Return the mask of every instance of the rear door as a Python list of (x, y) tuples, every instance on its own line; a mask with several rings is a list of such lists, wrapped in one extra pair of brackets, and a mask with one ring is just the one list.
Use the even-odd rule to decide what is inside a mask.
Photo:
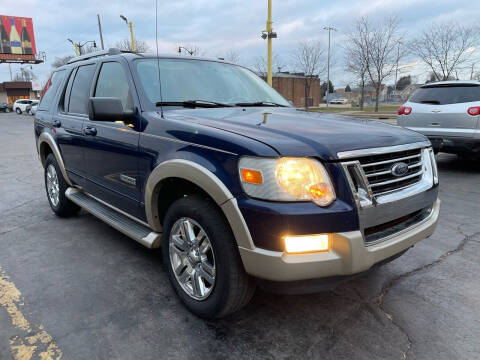
[[(85, 143), (84, 153), (85, 158), (86, 180), (85, 188), (87, 192), (132, 215), (139, 217), (140, 185), (138, 178), (139, 145), (138, 118), (134, 123), (126, 124), (121, 121), (107, 122), (86, 119), (84, 123)], [(124, 110), (136, 112), (136, 99), (134, 87), (128, 67), (122, 58), (115, 61), (104, 61), (97, 72), (95, 85), (92, 93), (92, 97), (112, 97), (121, 99)]]
[(83, 123), (87, 118), (87, 114), (88, 100), (91, 89), (92, 81), (96, 67), (96, 63), (92, 63), (79, 66), (71, 71), (68, 81), (64, 89), (64, 93), (60, 101), (58, 110), (54, 114), (53, 121), (57, 129), (57, 141), (63, 156), (66, 169), (72, 181), (83, 186), (84, 174), (84, 147)]
[(406, 105), (412, 107), (412, 111), (410, 115), (402, 116), (402, 125), (432, 136), (441, 136), (446, 135), (460, 137), (473, 137), (478, 124), (478, 116), (472, 116), (467, 113), (468, 108), (474, 106), (480, 106), (480, 86), (472, 84), (450, 84), (446, 85), (437, 85), (425, 86), (417, 90)]

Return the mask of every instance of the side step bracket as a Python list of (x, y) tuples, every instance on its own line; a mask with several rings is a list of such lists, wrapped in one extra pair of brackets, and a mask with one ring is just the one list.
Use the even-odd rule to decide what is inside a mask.
[(85, 210), (136, 241), (148, 248), (158, 248), (160, 245), (161, 233), (154, 232), (146, 226), (126, 215), (86, 194), (79, 189), (70, 187), (66, 190), (65, 194), (67, 198)]

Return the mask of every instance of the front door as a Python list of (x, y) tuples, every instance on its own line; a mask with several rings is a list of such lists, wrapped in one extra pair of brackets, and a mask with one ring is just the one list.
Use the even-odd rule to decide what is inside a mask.
[[(138, 150), (139, 134), (136, 124), (126, 124), (121, 121), (111, 122), (105, 122), (86, 119), (83, 125), (83, 132), (85, 136), (84, 156), (85, 160), (86, 180), (85, 188), (86, 192), (134, 216), (139, 216), (140, 186), (138, 182)], [(132, 91), (133, 87), (127, 65), (123, 62), (107, 61), (102, 63), (97, 73), (97, 80), (92, 96), (97, 97), (113, 97), (121, 99), (124, 111), (132, 111), (136, 108)]]

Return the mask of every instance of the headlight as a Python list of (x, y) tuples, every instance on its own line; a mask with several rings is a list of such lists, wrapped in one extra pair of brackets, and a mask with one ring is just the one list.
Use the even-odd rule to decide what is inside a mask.
[(264, 158), (244, 157), (240, 159), (239, 166), (240, 179), (245, 193), (252, 197), (266, 200), (281, 201), (312, 201), (321, 206), (328, 206), (336, 199), (335, 192), (329, 176), (326, 170), (322, 164), (314, 159), (286, 157), (273, 159), (271, 158)]

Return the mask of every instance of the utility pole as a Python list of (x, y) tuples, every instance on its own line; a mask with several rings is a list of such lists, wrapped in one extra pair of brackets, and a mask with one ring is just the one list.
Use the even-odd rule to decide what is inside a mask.
[(11, 64), (9, 62), (9, 68), (10, 76), (10, 80), (13, 81), (12, 72), (11, 68)]
[(398, 70), (399, 64), (398, 66), (399, 60), (399, 56), (400, 46), (402, 43), (403, 42), (399, 41), (398, 40), (397, 51), (396, 67), (395, 76), (394, 91), (394, 95), (396, 95), (397, 87), (397, 82)]
[(127, 23), (128, 27), (129, 26), (131, 38), (131, 44), (132, 52), (136, 52), (136, 48), (135, 43), (133, 29), (133, 25), (131, 21), (128, 21), (126, 17), (122, 15), (119, 16)]
[(273, 32), (272, 23), (272, 0), (268, 0), (268, 11), (267, 18), (266, 29), (262, 31), (262, 36), (261, 36), (264, 40), (267, 39), (267, 47), (268, 45), (267, 54), (267, 83), (272, 87), (272, 39), (277, 37), (277, 33)]
[(337, 31), (337, 29), (333, 27), (329, 26), (324, 26), (323, 28), (324, 30), (328, 30), (328, 46), (327, 65), (327, 77), (326, 96), (326, 107), (328, 108), (329, 105), (328, 100), (328, 96), (330, 88), (330, 53), (331, 35), (331, 31)]
[(100, 16), (101, 15), (97, 14), (98, 25), (100, 38), (101, 45), (101, 49), (104, 50), (104, 44), (102, 30), (100, 18)]

